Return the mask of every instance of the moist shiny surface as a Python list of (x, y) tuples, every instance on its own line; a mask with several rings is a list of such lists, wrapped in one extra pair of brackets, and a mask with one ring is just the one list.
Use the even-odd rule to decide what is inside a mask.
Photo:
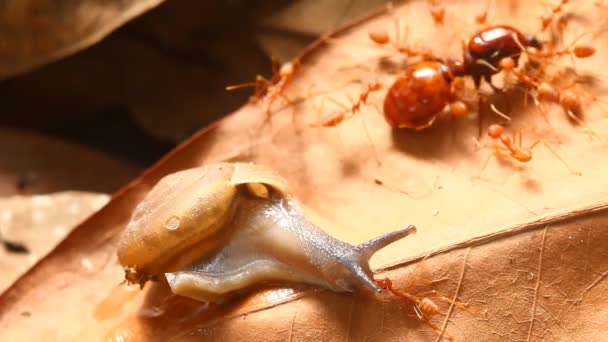
[(238, 205), (238, 209), (233, 220), (225, 230), (233, 234), (221, 248), (181, 271), (167, 274), (167, 278), (174, 292), (200, 300), (213, 300), (221, 295), (265, 281), (281, 281), (302, 282), (327, 287), (336, 291), (350, 291), (356, 288), (351, 271), (346, 267), (351, 263), (362, 262), (371, 276), (367, 260), (360, 260), (356, 247), (331, 237), (313, 224), (306, 220), (295, 201), (275, 196), (269, 200), (244, 196)]
[(384, 117), (391, 126), (399, 128), (412, 128), (421, 129), (429, 126), (446, 105), (450, 97), (450, 82), (445, 78), (446, 71), (446, 67), (443, 63), (434, 61), (423, 61), (408, 67), (404, 75), (398, 78), (389, 90), (386, 96), (384, 104)]

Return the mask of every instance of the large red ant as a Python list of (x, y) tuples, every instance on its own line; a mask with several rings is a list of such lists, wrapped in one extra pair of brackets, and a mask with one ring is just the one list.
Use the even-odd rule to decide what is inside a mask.
[(464, 116), (467, 112), (467, 107), (465, 103), (457, 98), (457, 93), (453, 83), (455, 79), (466, 76), (472, 76), (476, 87), (480, 86), (481, 79), (486, 80), (495, 90), (490, 78), (500, 71), (497, 66), (503, 58), (513, 56), (515, 61), (525, 46), (540, 47), (540, 43), (536, 39), (527, 37), (516, 29), (509, 26), (502, 25), (490, 27), (475, 34), (464, 48), (463, 61), (434, 59), (430, 61), (424, 60), (410, 65), (405, 71), (393, 84), (386, 95), (384, 103), (384, 115), (390, 125), (397, 128), (406, 128), (423, 129), (431, 126), (435, 119), (447, 108), (447, 112), (454, 116)]
[[(423, 59), (408, 66), (401, 76), (390, 86), (384, 101), (384, 116), (390, 125), (397, 128), (411, 128), (419, 130), (431, 126), (438, 115), (445, 110), (452, 115), (459, 117), (467, 114), (468, 106), (458, 95), (458, 91), (463, 85), (462, 81), (457, 81), (465, 76), (471, 76), (475, 82), (476, 88), (480, 86), (481, 79), (485, 79), (495, 90), (490, 77), (500, 71), (498, 64), (504, 57), (513, 57), (515, 61), (522, 52), (522, 48), (529, 46), (540, 48), (540, 43), (534, 38), (525, 36), (516, 29), (509, 26), (502, 25), (490, 27), (477, 33), (464, 48), (463, 61), (445, 60), (438, 58), (427, 52), (413, 50), (406, 47), (397, 46), (398, 51), (409, 56), (418, 56)], [(391, 41), (386, 32), (376, 31), (369, 34), (371, 41), (383, 46)], [(327, 126), (333, 126), (341, 122), (346, 117), (343, 113), (327, 121)], [(367, 98), (368, 89), (361, 97)]]
[[(408, 128), (420, 130), (430, 127), (439, 115), (447, 113), (455, 117), (466, 116), (469, 110), (469, 99), (461, 97), (465, 78), (470, 75), (476, 88), (480, 88), (482, 79), (486, 81), (493, 90), (503, 92), (505, 88), (500, 89), (493, 84), (492, 76), (503, 71), (506, 77), (512, 76), (528, 91), (532, 91), (535, 98), (560, 104), (570, 117), (578, 118), (583, 104), (573, 91), (556, 88), (542, 73), (536, 76), (534, 68), (541, 68), (548, 64), (547, 59), (568, 55), (578, 58), (587, 58), (594, 55), (595, 48), (585, 45), (574, 45), (561, 50), (553, 50), (545, 46), (534, 35), (526, 35), (516, 28), (508, 25), (494, 25), (478, 31), (463, 46), (462, 61), (438, 58), (427, 52), (417, 51), (394, 43), (398, 52), (421, 59), (408, 66), (389, 88), (384, 99), (383, 114), (390, 126), (397, 128)], [(529, 162), (532, 158), (531, 150), (543, 140), (539, 140), (526, 149), (521, 144), (521, 135), (518, 140), (503, 134), (504, 128), (499, 134), (496, 127), (490, 127), (488, 133), (490, 137), (499, 141), (501, 145), (495, 147), (495, 156), (502, 158), (508, 157), (520, 162)], [(353, 115), (359, 111), (361, 105), (366, 103), (369, 93), (380, 90), (376, 84), (367, 88), (350, 110)], [(391, 42), (389, 35), (381, 31), (374, 31), (369, 33), (369, 38), (378, 45), (385, 45)], [(344, 112), (322, 123), (325, 126), (335, 126), (350, 116)], [(549, 25), (555, 15), (560, 12), (568, 0), (562, 0), (559, 5), (552, 9), (552, 18), (543, 20), (543, 29)], [(526, 68), (517, 68), (521, 55), (527, 55)], [(479, 20), (485, 22), (487, 10)], [(563, 162), (549, 146), (547, 147)]]
[[(473, 35), (464, 47), (462, 61), (434, 59), (420, 61), (410, 65), (389, 89), (384, 102), (384, 115), (390, 125), (397, 128), (406, 128), (423, 129), (429, 127), (444, 110), (455, 116), (464, 116), (467, 111), (466, 104), (458, 98), (452, 82), (467, 75), (473, 78), (476, 88), (480, 88), (482, 78), (496, 91), (500, 91), (492, 82), (492, 76), (504, 70), (513, 73), (529, 87), (541, 91), (541, 83), (546, 90), (549, 84), (533, 80), (515, 69), (521, 54), (526, 53), (532, 58), (544, 58), (557, 57), (568, 54), (580, 58), (591, 57), (595, 51), (592, 47), (581, 45), (558, 51), (544, 51), (539, 40), (532, 36), (526, 36), (514, 27), (503, 25), (499, 25), (486, 28)], [(575, 98), (566, 93), (561, 96), (560, 102), (569, 113), (581, 106), (574, 103)]]
[(465, 103), (456, 99), (456, 89), (454, 89), (453, 82), (456, 77), (463, 75), (463, 63), (450, 61), (446, 62), (438, 61), (421, 61), (410, 66), (405, 70), (404, 74), (395, 81), (387, 93), (384, 102), (384, 117), (391, 126), (399, 128), (406, 128), (423, 129), (431, 126), (438, 115), (448, 106), (448, 112), (455, 116), (464, 116), (467, 111)]
[[(525, 53), (529, 58), (538, 60), (569, 55), (579, 58), (588, 58), (596, 52), (591, 46), (580, 45), (557, 51), (545, 48), (539, 39), (532, 35), (526, 35), (516, 28), (508, 25), (495, 25), (484, 28), (473, 35), (463, 45), (462, 61), (444, 60), (428, 54), (402, 48), (398, 50), (410, 56), (420, 56), (423, 60), (410, 65), (397, 79), (389, 89), (384, 101), (384, 115), (390, 125), (397, 128), (423, 129), (429, 127), (443, 111), (455, 116), (464, 116), (468, 110), (466, 103), (460, 96), (452, 83), (468, 75), (472, 78), (476, 88), (480, 88), (482, 79), (486, 81), (494, 91), (502, 91), (492, 83), (492, 76), (502, 71), (510, 72), (518, 77), (527, 88), (539, 92), (539, 97), (548, 99), (549, 83), (529, 78), (525, 81), (525, 73), (516, 69), (520, 56)], [(558, 101), (569, 114), (577, 112), (580, 102), (568, 91), (558, 95)], [(542, 30), (548, 28), (558, 14), (562, 12), (569, 0), (562, 0), (551, 9), (549, 14), (541, 18)], [(438, 24), (443, 22), (443, 8), (439, 0), (430, 0), (432, 18)], [(388, 35), (376, 32), (369, 37), (378, 44), (386, 44), (389, 40)], [(475, 18), (478, 23), (485, 24), (490, 4), (488, 0), (484, 11)], [(504, 58), (509, 58), (513, 63), (503, 63)], [(554, 89), (553, 94), (558, 91)]]

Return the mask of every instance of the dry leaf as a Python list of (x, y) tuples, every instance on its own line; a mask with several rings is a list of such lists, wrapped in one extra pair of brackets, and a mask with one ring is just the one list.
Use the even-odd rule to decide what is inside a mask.
[[(359, 114), (335, 128), (317, 127), (322, 118), (336, 114), (342, 109), (334, 103), (350, 104), (373, 79), (387, 86), (396, 78), (395, 72), (378, 58), (386, 54), (399, 65), (404, 58), (372, 44), (367, 37), (369, 31), (383, 29), (394, 35), (395, 18), (410, 27), (407, 43), (429, 46), (437, 56), (459, 56), (459, 39), (475, 33), (479, 2), (467, 1), (446, 5), (445, 26), (434, 26), (427, 1), (413, 1), (361, 23), (302, 59), (303, 65), (285, 94), (296, 103), (283, 106), (283, 99), (276, 100), (271, 122), (266, 122), (264, 103), (248, 106), (197, 135), (116, 196), (111, 203), (75, 230), (61, 245), (0, 297), (0, 340), (46, 339), (219, 340), (438, 340), (452, 338), (461, 341), (522, 340), (603, 340), (607, 315), (608, 235), (608, 205), (606, 197), (608, 163), (598, 156), (605, 154), (608, 125), (601, 103), (585, 102), (584, 126), (573, 126), (559, 108), (523, 102), (516, 94), (498, 94), (491, 99), (511, 102), (512, 128), (524, 128), (526, 143), (542, 136), (568, 166), (582, 173), (578, 176), (541, 144), (528, 164), (492, 159), (482, 168), (492, 150), (475, 146), (472, 137), (477, 137), (477, 120), (440, 118), (431, 128), (422, 131), (390, 130), (374, 106), (381, 106), (384, 91), (374, 93)], [(429, 294), (444, 313), (432, 318), (433, 327), (411, 316), (411, 308), (388, 294), (380, 300), (303, 288), (263, 290), (215, 307), (171, 296), (162, 282), (149, 286), (143, 291), (118, 285), (124, 275), (115, 260), (114, 239), (128, 220), (131, 210), (161, 176), (180, 169), (218, 160), (251, 160), (269, 165), (287, 177), (297, 196), (309, 207), (339, 225), (326, 228), (334, 236), (355, 244), (411, 223), (418, 225), (418, 234), (388, 247), (371, 260), (380, 277), (390, 276), (398, 286), (423, 296), (425, 291), (437, 290), (442, 296)], [(592, 35), (599, 30), (607, 9), (588, 2), (565, 8), (572, 12), (564, 39), (567, 43), (583, 32), (591, 33), (580, 43), (592, 44), (599, 52), (592, 58), (575, 62), (578, 75), (590, 75), (598, 81), (583, 88), (601, 97), (606, 71), (602, 68), (608, 42)], [(537, 32), (545, 6), (506, 0), (492, 6), (490, 16), (493, 23), (509, 23), (526, 32)], [(82, 269), (82, 258), (92, 261), (93, 269)], [(485, 113), (486, 124), (495, 118)]]
[(371, 10), (377, 8), (386, 3), (385, 1), (375, 0), (342, 0), (329, 2), (320, 0), (312, 1), (306, 1), (298, 0), (290, 3), (283, 8), (260, 19), (260, 20), (265, 27), (286, 32), (292, 32), (293, 34), (317, 36), (331, 32), (356, 18), (363, 16)]
[(346, 0), (324, 1), (299, 0), (290, 2), (283, 7), (276, 11), (270, 12), (259, 18), (260, 24), (265, 29), (258, 33), (256, 37), (269, 56), (274, 56), (281, 61), (286, 61), (295, 57), (315, 38), (321, 35), (327, 34), (378, 7), (386, 3), (382, 0)]
[(78, 51), (95, 43), (124, 23), (136, 16), (158, 5), (163, 0), (155, 0), (71, 1), (67, 3), (50, 0), (9, 0), (3, 2), (0, 8), (0, 21), (2, 25), (0, 32), (0, 39), (2, 46), (0, 57), (0, 79), (4, 79)]
[(25, 249), (12, 251), (8, 248), (0, 248), (0, 290), (4, 291), (9, 285), (49, 251), (68, 234), (71, 229), (92, 213), (96, 211), (108, 202), (109, 196), (105, 194), (101, 194), (78, 192), (62, 192), (48, 195), (16, 196), (0, 199), (0, 241), (4, 240), (14, 245), (20, 245)]
[(0, 132), (0, 196), (4, 197), (19, 194), (37, 194), (71, 190), (75, 190), (104, 193), (111, 193), (125, 184), (139, 173), (139, 169), (124, 162), (115, 160), (103, 154), (74, 143), (51, 137), (36, 134), (15, 129), (3, 128)]

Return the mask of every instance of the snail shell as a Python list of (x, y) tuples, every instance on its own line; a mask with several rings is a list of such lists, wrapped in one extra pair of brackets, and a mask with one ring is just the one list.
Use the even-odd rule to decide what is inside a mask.
[(414, 232), (414, 226), (382, 236), (357, 246), (353, 246), (332, 237), (306, 219), (299, 204), (289, 193), (285, 180), (270, 169), (255, 164), (235, 163), (220, 163), (182, 171), (166, 176), (156, 185), (136, 208), (118, 244), (118, 258), (126, 270), (127, 281), (142, 283), (163, 273), (174, 293), (204, 301), (217, 301), (234, 292), (265, 282), (301, 282), (325, 287), (338, 292), (350, 292), (360, 289), (381, 290), (374, 282), (369, 260), (377, 250)]

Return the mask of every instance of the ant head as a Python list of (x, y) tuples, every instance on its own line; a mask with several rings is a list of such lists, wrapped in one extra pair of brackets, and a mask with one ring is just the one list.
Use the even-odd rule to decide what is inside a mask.
[(528, 35), (526, 36), (527, 46), (535, 48), (539, 50), (543, 48), (543, 44), (542, 43), (536, 36), (532, 35)]
[(445, 63), (452, 77), (457, 77), (464, 76), (466, 73), (466, 69), (465, 65), (462, 61), (449, 59), (444, 62)]
[(493, 138), (498, 138), (502, 136), (505, 130), (505, 128), (501, 125), (497, 124), (493, 124), (488, 127), (488, 132), (487, 130), (488, 136), (489, 136)]

